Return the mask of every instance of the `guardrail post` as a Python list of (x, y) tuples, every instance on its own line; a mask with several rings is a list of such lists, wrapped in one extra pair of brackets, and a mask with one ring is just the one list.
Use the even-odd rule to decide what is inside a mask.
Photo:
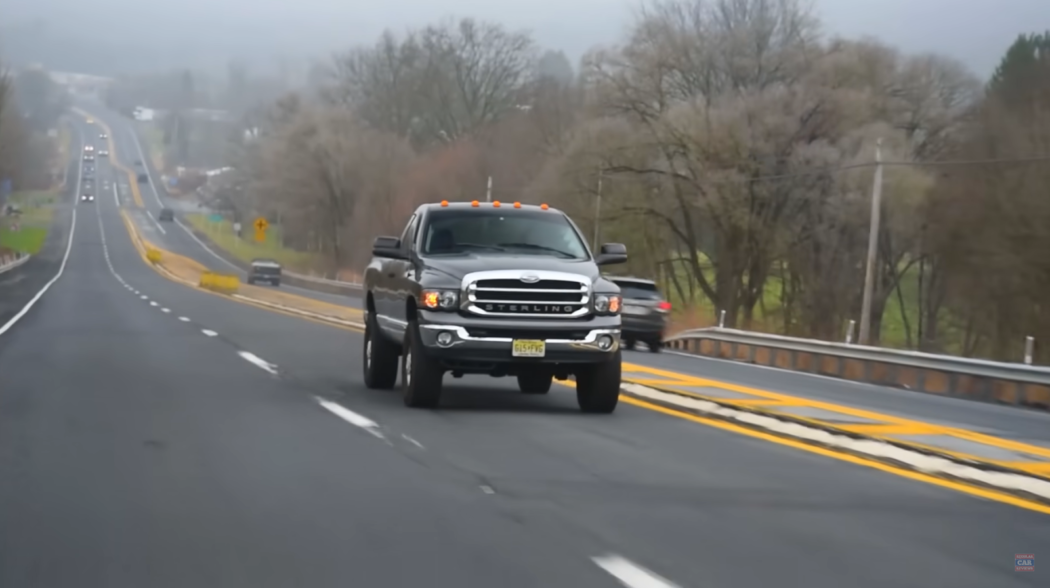
[(724, 328), (725, 322), (726, 312), (723, 308), (720, 312), (718, 327), (720, 328)]
[(1024, 362), (1026, 365), (1030, 365), (1033, 363), (1034, 353), (1034, 345), (1035, 341), (1033, 336), (1027, 336), (1025, 343)]
[(846, 335), (845, 342), (846, 345), (852, 344), (853, 336), (856, 323), (856, 320), (850, 320), (849, 323)]

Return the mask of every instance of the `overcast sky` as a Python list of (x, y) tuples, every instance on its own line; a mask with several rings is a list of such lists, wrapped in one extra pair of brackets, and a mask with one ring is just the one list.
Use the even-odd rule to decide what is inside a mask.
[[(202, 54), (222, 67), (229, 59), (253, 54), (257, 60), (274, 60), (278, 55), (319, 56), (357, 44), (371, 42), (384, 28), (399, 31), (450, 16), (471, 16), (499, 21), (511, 27), (531, 30), (541, 46), (564, 50), (574, 59), (593, 45), (614, 43), (621, 38), (638, 2), (617, 0), (386, 0), (367, 2), (359, 0), (181, 0), (169, 4), (137, 0), (0, 0), (0, 23), (21, 23), (33, 18), (47, 18), (50, 33), (125, 51), (162, 52), (173, 64), (182, 55), (196, 62)], [(1050, 0), (810, 0), (827, 33), (853, 37), (871, 35), (911, 52), (934, 51), (958, 58), (983, 77), (989, 74), (1010, 42), (1020, 33), (1050, 29)], [(200, 29), (188, 36), (188, 23), (197, 23)]]

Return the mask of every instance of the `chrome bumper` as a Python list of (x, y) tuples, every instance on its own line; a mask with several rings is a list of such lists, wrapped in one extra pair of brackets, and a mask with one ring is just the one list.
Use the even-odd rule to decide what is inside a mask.
[[(596, 353), (603, 356), (613, 353), (620, 348), (620, 329), (591, 329), (583, 339), (545, 339), (546, 354), (544, 358), (517, 358), (510, 356), (514, 339), (509, 337), (472, 337), (464, 327), (454, 325), (436, 324), (420, 324), (420, 332), (422, 342), (427, 349), (439, 356), (453, 356), (483, 354), (490, 358), (505, 357), (506, 361), (523, 360), (571, 361), (575, 359), (593, 361)], [(440, 333), (449, 333), (452, 338), (443, 345), (437, 341)], [(607, 347), (602, 347), (603, 342), (608, 343)]]

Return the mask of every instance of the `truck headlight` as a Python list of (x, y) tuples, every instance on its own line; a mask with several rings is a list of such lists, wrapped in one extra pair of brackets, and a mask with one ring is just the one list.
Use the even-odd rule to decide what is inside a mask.
[(429, 310), (451, 311), (456, 309), (459, 297), (457, 291), (453, 290), (424, 290), (421, 299), (423, 307)]
[(596, 313), (603, 314), (619, 314), (622, 304), (622, 296), (614, 294), (599, 294), (594, 297), (594, 309)]

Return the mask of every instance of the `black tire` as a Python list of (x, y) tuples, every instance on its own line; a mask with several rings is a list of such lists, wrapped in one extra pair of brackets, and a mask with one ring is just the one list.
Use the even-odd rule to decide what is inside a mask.
[(662, 350), (662, 338), (655, 338), (657, 339), (652, 339), (647, 343), (649, 351), (652, 353), (660, 353)]
[(523, 394), (547, 394), (552, 386), (553, 377), (551, 375), (533, 374), (521, 374), (517, 378), (519, 389)]
[(362, 349), (362, 364), (365, 383), (368, 388), (388, 390), (394, 388), (397, 380), (398, 368), (398, 356), (396, 344), (389, 341), (380, 332), (373, 313), (369, 313), (368, 319), (366, 320), (364, 342)]
[(426, 355), (425, 349), (420, 339), (419, 330), (417, 323), (411, 322), (408, 326), (403, 347), (401, 364), (403, 397), (405, 405), (414, 408), (435, 408), (439, 405), (442, 388), (442, 381), (444, 370), (438, 361)]
[(609, 361), (586, 366), (576, 373), (576, 385), (578, 405), (581, 411), (585, 413), (608, 414), (613, 412), (618, 404), (621, 381), (621, 351), (616, 351)]
[(632, 339), (623, 339), (621, 343), (623, 349), (630, 350), (634, 350), (636, 342)]

